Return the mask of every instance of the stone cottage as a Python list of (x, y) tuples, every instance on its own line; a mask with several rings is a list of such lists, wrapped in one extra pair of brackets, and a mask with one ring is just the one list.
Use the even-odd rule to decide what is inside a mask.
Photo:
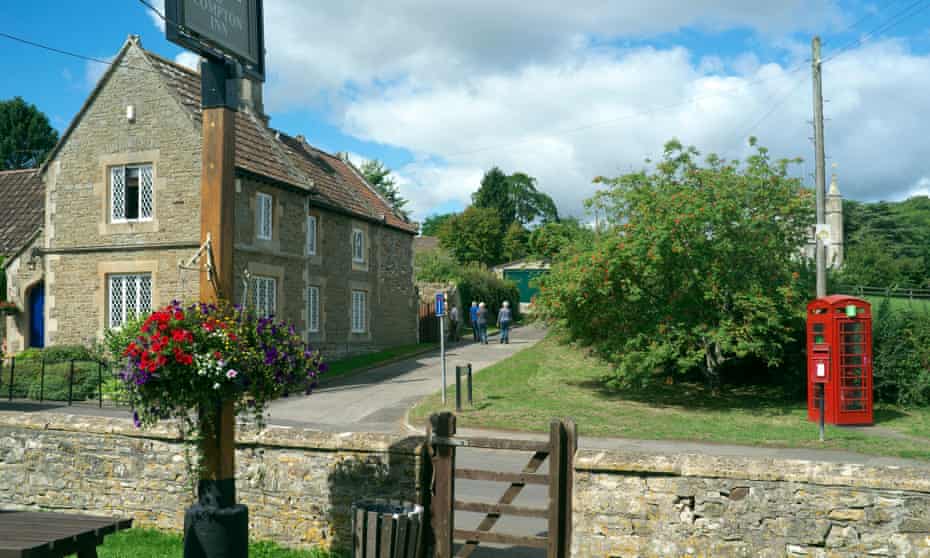
[[(7, 319), (7, 343), (12, 353), (37, 342), (30, 330), (42, 329), (45, 344), (88, 344), (100, 339), (108, 328), (119, 328), (132, 314), (145, 312), (174, 300), (194, 300), (198, 294), (200, 273), (179, 264), (191, 259), (200, 247), (201, 110), (199, 74), (143, 49), (138, 38), (130, 36), (38, 173), (45, 185), (45, 209), (41, 232), (25, 242), (6, 266), (9, 298), (22, 302), (31, 289), (44, 288), (44, 308), (24, 308), (21, 315)], [(395, 213), (348, 160), (312, 147), (301, 135), (291, 136), (270, 127), (261, 102), (261, 84), (242, 79), (236, 123), (236, 177), (233, 299), (295, 323), (328, 357), (417, 342), (417, 307), (413, 276), (413, 240), (417, 226)], [(24, 269), (34, 270), (22, 279)]]
[[(0, 292), (0, 300), (10, 301), (21, 309), (40, 308), (44, 302), (44, 294), (41, 288), (41, 270), (37, 270), (36, 266), (20, 265), (23, 260), (20, 255), (39, 235), (43, 218), (45, 196), (42, 182), (36, 169), (0, 171), (0, 263), (0, 275), (8, 268), (10, 277), (8, 283), (11, 287), (8, 292)], [(15, 324), (16, 330), (27, 330), (30, 323), (20, 321), (23, 315), (21, 311), (10, 318)], [(5, 337), (7, 318), (0, 313), (0, 344)], [(41, 331), (36, 331), (31, 337), (37, 342), (42, 343)], [(25, 261), (31, 261), (27, 255)], [(0, 354), (4, 350), (0, 345)]]

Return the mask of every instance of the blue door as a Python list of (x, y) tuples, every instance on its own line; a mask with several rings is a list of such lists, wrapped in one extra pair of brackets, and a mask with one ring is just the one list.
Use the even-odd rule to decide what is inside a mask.
[(29, 347), (44, 348), (44, 283), (40, 283), (31, 289), (28, 299), (29, 315)]

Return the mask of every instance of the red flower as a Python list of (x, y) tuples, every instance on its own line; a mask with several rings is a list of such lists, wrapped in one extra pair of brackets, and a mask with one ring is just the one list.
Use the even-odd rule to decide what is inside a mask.
[(182, 343), (188, 341), (192, 337), (189, 331), (181, 329), (176, 329), (172, 331), (172, 340), (178, 343)]
[(168, 324), (165, 322), (161, 322), (160, 324), (159, 322), (158, 329), (160, 331), (165, 331), (167, 328), (168, 330)]
[(221, 353), (219, 351), (215, 351), (217, 352), (214, 352), (214, 358), (218, 360), (220, 360), (222, 357)]
[(238, 338), (236, 334), (230, 332), (228, 335), (228, 338), (232, 341), (236, 342)]
[(179, 321), (184, 320), (185, 315), (184, 315), (183, 311), (179, 310), (176, 310), (174, 314), (174, 319)]

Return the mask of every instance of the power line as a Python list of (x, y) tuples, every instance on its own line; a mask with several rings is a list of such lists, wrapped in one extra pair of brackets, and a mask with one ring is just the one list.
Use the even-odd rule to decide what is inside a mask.
[[(0, 36), (5, 38), (31, 46), (63, 55), (87, 61), (101, 64), (111, 66), (115, 64), (114, 62), (57, 48), (16, 36), (0, 31)], [(126, 64), (121, 64), (121, 67), (142, 71), (157, 73), (157, 71), (150, 68), (137, 67)]]
[(142, 4), (153, 12), (162, 20), (168, 23), (168, 21), (166, 17), (161, 11), (154, 7), (151, 3), (146, 0), (139, 0)]
[(907, 18), (915, 16), (930, 6), (930, 4), (919, 5), (925, 0), (915, 0), (900, 11), (890, 17), (886, 21), (857, 39), (849, 42), (830, 55), (822, 59), (820, 63), (831, 61), (855, 48), (864, 44), (880, 33), (886, 32), (899, 24)]

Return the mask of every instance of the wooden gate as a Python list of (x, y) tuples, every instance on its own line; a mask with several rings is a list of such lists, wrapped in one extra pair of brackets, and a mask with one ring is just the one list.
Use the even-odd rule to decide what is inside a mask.
[(439, 319), (435, 314), (435, 303), (431, 302), (427, 303), (420, 302), (418, 311), (419, 339), (419, 343), (435, 342), (439, 342)]
[[(462, 558), (470, 556), (482, 542), (506, 544), (547, 549), (547, 558), (569, 558), (571, 542), (571, 515), (574, 455), (577, 448), (577, 428), (573, 421), (551, 420), (549, 441), (465, 437), (456, 436), (455, 416), (448, 412), (431, 415), (427, 435), (433, 475), (430, 508), (436, 558), (453, 558), (453, 541), (462, 541), (463, 545), (455, 556)], [(532, 452), (532, 456), (520, 473), (513, 473), (474, 469), (456, 469), (455, 456), (458, 448), (478, 448)], [(511, 483), (495, 504), (457, 500), (455, 496), (455, 479)], [(492, 532), (494, 526), (502, 515), (542, 518), (548, 519), (548, 530), (546, 536), (529, 536)], [(548, 505), (545, 509), (513, 505), (514, 501), (527, 484), (548, 485)], [(455, 527), (455, 510), (487, 514), (475, 530), (460, 530)], [(538, 472), (548, 460), (548, 473)]]

